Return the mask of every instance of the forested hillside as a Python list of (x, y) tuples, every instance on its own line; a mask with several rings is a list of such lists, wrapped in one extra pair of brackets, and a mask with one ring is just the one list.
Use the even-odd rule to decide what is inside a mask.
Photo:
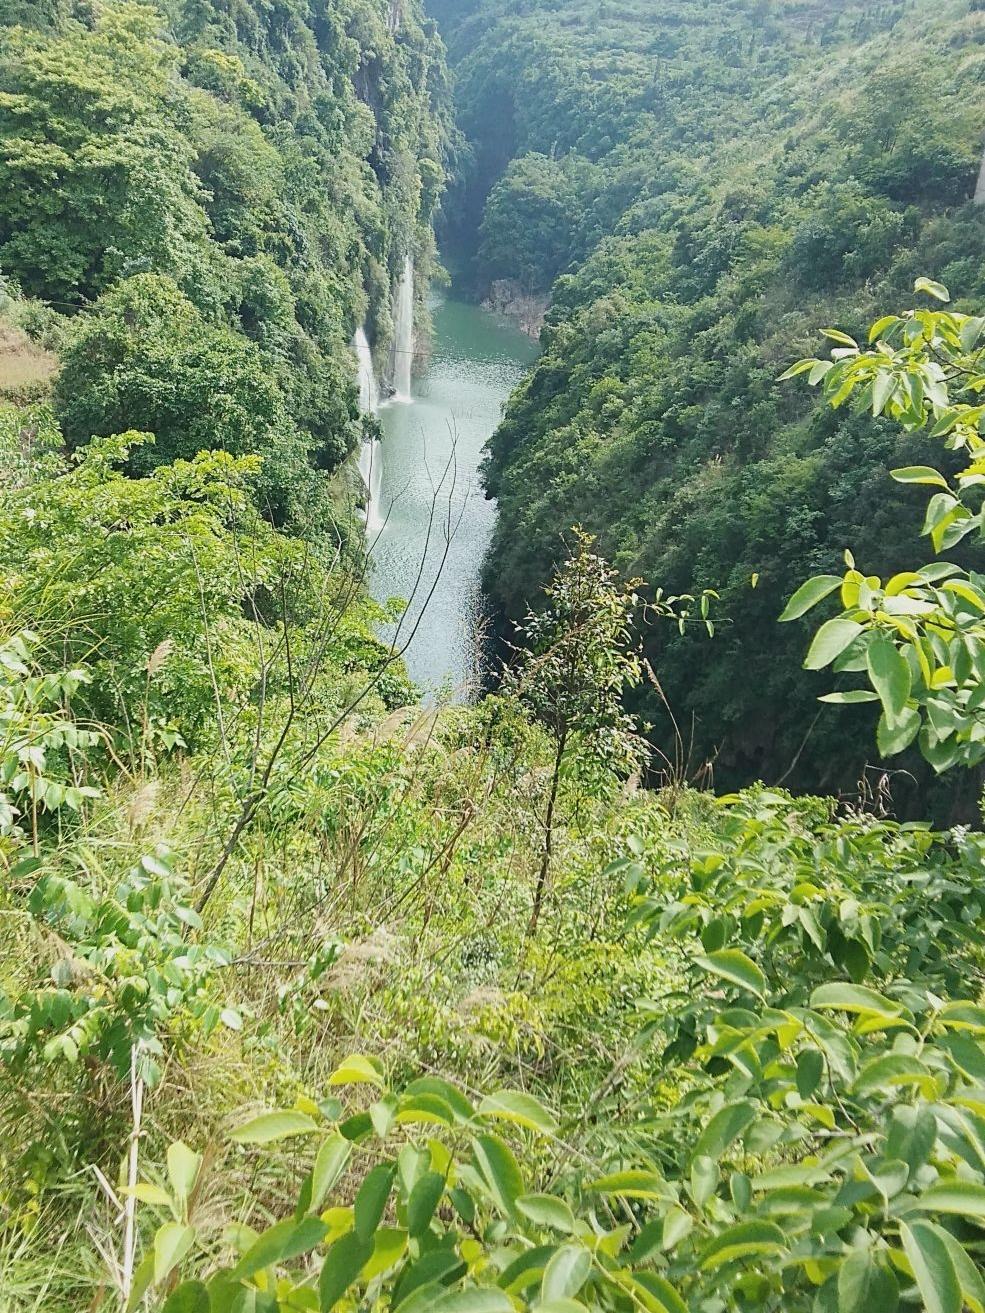
[(209, 448), (262, 457), (254, 493), (272, 520), (311, 535), (335, 521), (323, 471), (336, 470), (361, 433), (347, 343), (363, 322), (382, 356), (390, 337), (390, 286), (410, 252), (427, 276), (434, 262), (431, 220), (441, 194), (447, 130), (442, 49), (410, 1), (391, 8), (358, 0), (343, 6), (169, 3), (79, 3), (5, 5), (0, 74), (0, 247), (6, 287), (28, 300), (17, 312), (62, 358), (53, 404), (56, 417), (70, 445), (128, 430), (153, 432), (156, 441), (131, 455), (131, 468), (142, 471)]
[[(892, 485), (885, 467), (922, 461), (925, 444), (867, 416), (812, 412), (800, 390), (777, 377), (827, 324), (852, 333), (906, 297), (918, 273), (940, 278), (962, 306), (980, 305), (985, 286), (985, 211), (971, 205), (985, 134), (985, 12), (975, 3), (702, 3), (456, 3), (433, 0), (446, 26), (462, 129), (473, 140), (471, 162), (447, 207), (448, 240), (480, 295), (494, 278), (552, 294), (541, 362), (516, 396), (492, 445), (487, 480), (501, 511), (485, 582), (506, 620), (518, 618), (563, 552), (563, 534), (576, 522), (593, 531), (621, 570), (672, 592), (718, 590), (721, 625), (713, 643), (652, 626), (645, 647), (698, 769), (711, 758), (723, 786), (762, 777), (814, 789), (854, 791), (868, 756), (848, 714), (826, 710), (803, 745), (821, 686), (797, 669), (804, 632), (773, 625), (793, 584), (816, 569), (830, 570), (850, 543), (863, 568), (891, 571), (919, 555), (914, 492)], [(660, 698), (651, 688), (638, 701), (665, 749), (674, 740)], [(900, 776), (896, 799), (919, 812), (925, 801)]]
[[(679, 714), (700, 711), (698, 752), (720, 743), (722, 775), (779, 774), (826, 697), (796, 781), (838, 780), (866, 755), (919, 753), (957, 798), (974, 795), (985, 752), (985, 575), (962, 567), (985, 529), (985, 313), (980, 214), (966, 203), (980, 141), (981, 14), (943, 5), (860, 8), (514, 0), (440, 6), (457, 72), (461, 131), (452, 124), (442, 38), (411, 0), (12, 0), (0, 18), (0, 1313), (985, 1313), (985, 835), (760, 783), (730, 795), (694, 788), (685, 750), (663, 761), (633, 706), (663, 683)], [(424, 332), (438, 221), (459, 267), (554, 296), (543, 358), (517, 393), (489, 458), (503, 516), (488, 574), (517, 639), (497, 688), (473, 705), (420, 697), (402, 664), (414, 612), (369, 599), (374, 537), (349, 454), (380, 427), (367, 355)], [(427, 525), (448, 553), (456, 509), (436, 488)], [(844, 544), (879, 556), (879, 574), (858, 569)]]

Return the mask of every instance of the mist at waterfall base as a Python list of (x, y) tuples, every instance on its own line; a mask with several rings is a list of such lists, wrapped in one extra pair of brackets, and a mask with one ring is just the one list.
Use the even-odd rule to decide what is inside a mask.
[(499, 422), (504, 402), (538, 352), (528, 337), (476, 306), (435, 293), (431, 305), (434, 327), (431, 356), (419, 378), (406, 378), (413, 405), (385, 401), (378, 410), (384, 436), (371, 450), (371, 502), (367, 523), (371, 594), (378, 600), (411, 599), (399, 626), (388, 626), (380, 635), (401, 647), (410, 638), (404, 657), (411, 678), (431, 697), (443, 692), (462, 702), (475, 691), (479, 679), (481, 608), (478, 576), (495, 520), (495, 505), (486, 499), (478, 476), (484, 444)]

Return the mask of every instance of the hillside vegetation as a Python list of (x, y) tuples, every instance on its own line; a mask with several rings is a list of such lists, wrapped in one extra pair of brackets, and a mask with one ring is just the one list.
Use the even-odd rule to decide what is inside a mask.
[[(651, 627), (645, 647), (698, 772), (710, 760), (721, 786), (762, 778), (855, 795), (868, 758), (853, 719), (828, 710), (804, 740), (821, 686), (797, 670), (803, 630), (777, 631), (773, 623), (797, 579), (836, 566), (848, 544), (865, 568), (892, 573), (919, 551), (913, 491), (893, 487), (884, 470), (925, 460), (924, 443), (868, 416), (812, 412), (800, 390), (777, 377), (827, 324), (857, 335), (871, 319), (902, 304), (920, 273), (942, 280), (963, 308), (981, 305), (985, 211), (970, 204), (985, 138), (985, 10), (969, 3), (694, 3), (435, 3), (434, 12), (445, 19), (462, 129), (474, 139), (472, 164), (445, 207), (450, 238), (480, 291), (494, 278), (552, 292), (540, 363), (515, 397), (491, 448), (487, 483), (501, 510), (485, 582), (506, 623), (518, 619), (565, 550), (564, 535), (575, 522), (591, 530), (620, 569), (673, 592), (719, 591), (721, 624), (714, 644)], [(674, 740), (661, 698), (651, 690), (636, 701), (666, 752)], [(927, 800), (902, 774), (893, 783), (897, 803), (921, 815)], [(963, 807), (950, 793), (938, 803), (943, 816)]]
[[(753, 441), (751, 412), (790, 401), (789, 437), (839, 433), (849, 487), (860, 469), (898, 518), (899, 572), (877, 576), (823, 554), (761, 562), (759, 588), (722, 597), (631, 580), (632, 548), (614, 544), (615, 565), (557, 499), (565, 550), (527, 536), (530, 574), (517, 576), (515, 646), (496, 692), (474, 706), (421, 705), (400, 661), (407, 625), (374, 603), (344, 459), (361, 434), (347, 340), (365, 320), (378, 350), (388, 342), (392, 282), (409, 250), (426, 276), (446, 163), (464, 186), (469, 146), (450, 126), (441, 40), (409, 0), (178, 0), (160, 5), (17, 0), (0, 29), (0, 1151), (0, 1313), (985, 1313), (985, 837), (760, 784), (723, 796), (691, 788), (685, 755), (662, 765), (631, 707), (658, 679), (641, 641), (683, 654), (774, 651), (760, 689), (763, 727), (775, 687), (811, 705), (812, 682), (845, 711), (847, 754), (872, 748), (892, 757), (909, 749), (971, 794), (985, 749), (985, 577), (956, 560), (983, 529), (985, 324), (924, 275), (856, 338), (832, 329), (822, 358), (806, 346), (831, 310), (823, 294), (794, 307), (785, 231), (737, 218), (736, 243), (763, 250), (761, 294), (720, 270), (694, 302), (662, 295), (643, 277), (703, 277), (661, 224), (611, 237), (557, 288), (544, 359), (515, 398), (490, 464), (515, 532), (521, 462), (552, 450), (537, 405), (592, 407), (598, 424), (576, 458), (588, 478), (604, 439), (627, 450), (648, 394), (677, 370), (652, 344), (725, 303), (760, 327), (773, 304), (772, 365), (708, 354), (699, 384)], [(639, 95), (645, 39), (711, 41), (710, 25), (602, 4), (589, 20), (627, 39), (571, 92), (544, 76), (544, 109), (577, 123), (593, 85), (599, 195), (573, 190), (584, 215), (646, 153), (603, 73)], [(913, 205), (913, 259), (976, 269), (977, 214)], [(522, 53), (536, 17), (565, 71), (582, 19), (572, 6), (482, 15)], [(708, 97), (753, 55), (747, 33), (772, 34), (772, 10), (721, 10)], [(845, 13), (782, 24), (806, 62), (823, 36), (833, 77), (853, 23), (882, 40), (890, 18)], [(954, 104), (933, 95), (920, 111), (943, 177), (964, 181), (971, 141)], [(630, 467), (599, 510), (632, 516), (649, 495)], [(714, 245), (715, 186), (694, 192), (694, 250)], [(583, 165), (550, 146), (497, 183)], [(724, 503), (708, 546), (746, 571)], [(764, 516), (791, 456), (753, 486)], [(697, 89), (666, 95), (698, 133)], [(745, 185), (772, 188), (775, 174), (750, 162)], [(608, 350), (611, 382), (582, 388)], [(714, 111), (753, 126), (760, 105)], [(897, 447), (927, 453), (894, 471)], [(863, 193), (881, 222), (898, 210)], [(722, 453), (722, 485), (743, 471)], [(890, 263), (902, 282), (908, 237)], [(760, 631), (745, 616), (766, 595)]]

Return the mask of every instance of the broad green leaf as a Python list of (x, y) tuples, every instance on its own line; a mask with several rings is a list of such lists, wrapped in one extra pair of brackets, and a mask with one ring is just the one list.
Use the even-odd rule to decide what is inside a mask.
[(330, 1248), (323, 1264), (319, 1279), (319, 1297), (321, 1313), (330, 1313), (358, 1276), (362, 1268), (372, 1256), (374, 1244), (372, 1239), (365, 1239), (353, 1231), (345, 1235)]
[(940, 301), (945, 303), (950, 301), (950, 294), (946, 286), (938, 282), (925, 277), (918, 277), (914, 282), (914, 292), (922, 292)]
[(354, 1228), (356, 1233), (364, 1239), (371, 1238), (382, 1218), (391, 1190), (396, 1168), (395, 1163), (380, 1163), (368, 1173), (356, 1196), (354, 1204)]
[(407, 1224), (409, 1233), (413, 1238), (422, 1235), (428, 1230), (435, 1211), (445, 1188), (445, 1177), (437, 1172), (430, 1171), (423, 1174), (416, 1182), (407, 1201)]
[(661, 1233), (660, 1244), (661, 1248), (668, 1251), (672, 1249), (693, 1230), (694, 1221), (690, 1214), (680, 1207), (672, 1207), (664, 1216)]
[(852, 689), (833, 692), (819, 696), (818, 701), (830, 704), (843, 704), (848, 705), (875, 702), (879, 700), (879, 696), (874, 690), (862, 689)]
[(379, 1227), (374, 1234), (374, 1253), (363, 1269), (363, 1278), (368, 1282), (382, 1273), (389, 1270), (403, 1257), (408, 1245), (408, 1235), (406, 1231), (397, 1228)]
[(895, 1313), (899, 1299), (898, 1283), (895, 1276), (888, 1266), (879, 1261), (871, 1249), (853, 1251), (841, 1265), (838, 1273), (837, 1288), (837, 1313)]
[(208, 1290), (200, 1281), (192, 1280), (181, 1283), (172, 1293), (163, 1304), (162, 1313), (210, 1313), (211, 1305)]
[(969, 1181), (955, 1179), (938, 1182), (924, 1190), (914, 1202), (913, 1206), (921, 1211), (955, 1214), (969, 1218), (985, 1219), (985, 1186)]
[(900, 1016), (901, 1008), (884, 995), (864, 986), (837, 982), (820, 986), (814, 990), (809, 1001), (812, 1009), (829, 1009), (857, 1013), (871, 1013), (881, 1017), (892, 1018)]
[(231, 1275), (240, 1280), (249, 1279), (267, 1267), (281, 1263), (308, 1252), (325, 1238), (328, 1228), (320, 1218), (308, 1217), (299, 1222), (292, 1218), (285, 1219), (264, 1231), (238, 1262)]
[(457, 1087), (442, 1079), (435, 1077), (421, 1077), (410, 1083), (404, 1090), (405, 1097), (416, 1099), (421, 1096), (436, 1096), (451, 1109), (456, 1119), (462, 1121), (470, 1120), (474, 1111), (472, 1105)]
[(315, 1122), (306, 1114), (291, 1110), (286, 1110), (262, 1114), (233, 1131), (230, 1138), (241, 1144), (267, 1144), (286, 1138), (315, 1132), (318, 1128)]
[(352, 1150), (352, 1144), (337, 1132), (324, 1139), (319, 1148), (312, 1171), (312, 1191), (310, 1205), (312, 1211), (319, 1211), (328, 1193), (337, 1182), (347, 1162)]
[(815, 635), (804, 662), (805, 669), (820, 670), (831, 664), (863, 631), (863, 627), (858, 622), (841, 617), (836, 617), (822, 625)]
[(719, 1180), (719, 1173), (717, 1164), (713, 1159), (703, 1156), (697, 1156), (692, 1159), (690, 1170), (690, 1189), (692, 1198), (697, 1206), (702, 1209), (715, 1193)]
[(880, 718), (877, 728), (877, 745), (882, 756), (896, 755), (910, 745), (917, 736), (921, 726), (920, 712), (912, 708), (906, 708), (895, 721), (891, 721), (884, 713)]
[(873, 1060), (864, 1066), (855, 1080), (854, 1089), (856, 1093), (866, 1093), (881, 1088), (888, 1088), (896, 1085), (922, 1082), (929, 1074), (928, 1068), (917, 1059), (907, 1054), (889, 1053)]
[(171, 1144), (167, 1151), (167, 1166), (169, 1179), (176, 1198), (180, 1200), (186, 1200), (194, 1188), (202, 1162), (202, 1157), (180, 1141)]
[(869, 643), (865, 653), (869, 678), (881, 701), (887, 720), (893, 723), (898, 721), (904, 710), (911, 691), (911, 677), (909, 664), (904, 656), (888, 636), (879, 635)]
[(799, 618), (841, 586), (842, 580), (840, 576), (828, 575), (821, 575), (808, 580), (797, 589), (791, 597), (779, 618), (779, 622), (787, 622)]
[(758, 1113), (757, 1105), (749, 1101), (742, 1101), (724, 1106), (715, 1114), (701, 1133), (692, 1151), (692, 1157), (705, 1156), (717, 1162), (729, 1147), (755, 1119)]
[(891, 477), (898, 482), (908, 484), (917, 484), (938, 486), (948, 491), (949, 486), (943, 476), (930, 466), (910, 466), (891, 470)]
[(643, 1292), (643, 1298), (640, 1302), (654, 1313), (688, 1313), (688, 1307), (673, 1286), (662, 1276), (654, 1272), (637, 1272), (632, 1281), (633, 1287), (639, 1292)]
[(939, 1233), (947, 1248), (953, 1262), (965, 1303), (975, 1313), (985, 1313), (985, 1282), (979, 1268), (959, 1241), (947, 1231), (941, 1228)]
[(382, 1087), (384, 1083), (379, 1066), (374, 1060), (358, 1054), (348, 1056), (342, 1063), (328, 1078), (328, 1085), (333, 1086), (348, 1084), (369, 1083)]
[(193, 1245), (195, 1238), (195, 1231), (192, 1226), (178, 1222), (168, 1222), (161, 1226), (155, 1234), (153, 1246), (154, 1259), (153, 1270), (153, 1282), (159, 1285), (187, 1254)]
[(765, 996), (766, 986), (766, 979), (759, 967), (742, 950), (730, 949), (703, 956), (695, 956), (694, 961), (705, 970), (761, 997)]
[(762, 1221), (748, 1221), (729, 1226), (708, 1242), (698, 1253), (697, 1260), (701, 1269), (715, 1268), (738, 1257), (756, 1253), (776, 1253), (785, 1248), (785, 1235), (776, 1224)]
[(545, 1134), (551, 1134), (557, 1131), (557, 1123), (553, 1116), (531, 1095), (518, 1091), (500, 1090), (483, 1099), (476, 1112), (479, 1117), (509, 1121)]
[(803, 1100), (809, 1099), (817, 1088), (824, 1070), (824, 1059), (820, 1049), (804, 1049), (798, 1054), (796, 1062), (796, 1083), (798, 1092)]
[(126, 1195), (131, 1195), (139, 1201), (155, 1206), (174, 1208), (174, 1201), (171, 1195), (161, 1187), (147, 1182), (139, 1182), (135, 1187), (122, 1189), (120, 1193)]
[(628, 1169), (623, 1171), (608, 1174), (589, 1183), (588, 1189), (606, 1194), (624, 1196), (628, 1198), (656, 1199), (668, 1196), (668, 1187), (666, 1181), (655, 1172), (641, 1169)]
[(592, 1265), (591, 1254), (582, 1245), (566, 1245), (559, 1248), (546, 1265), (542, 1281), (541, 1296), (544, 1301), (556, 1299), (570, 1298), (577, 1294), (586, 1280)]
[(516, 1201), (517, 1210), (524, 1216), (538, 1225), (571, 1234), (575, 1228), (575, 1219), (570, 1207), (564, 1200), (549, 1194), (527, 1194), (519, 1197)]
[(492, 1288), (473, 1287), (468, 1289), (453, 1291), (441, 1296), (429, 1306), (433, 1313), (514, 1313), (514, 1305), (503, 1291)]
[(481, 1174), (500, 1209), (511, 1217), (514, 1213), (517, 1198), (525, 1192), (522, 1175), (510, 1148), (499, 1138), (491, 1133), (472, 1138), (473, 1151)]
[(910, 1226), (900, 1223), (900, 1234), (904, 1250), (927, 1313), (960, 1313), (962, 1301), (961, 1288), (950, 1251), (938, 1228), (927, 1222), (917, 1221)]

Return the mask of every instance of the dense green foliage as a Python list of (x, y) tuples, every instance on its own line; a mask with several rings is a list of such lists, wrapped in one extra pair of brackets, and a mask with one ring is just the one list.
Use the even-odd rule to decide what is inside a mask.
[[(736, 708), (756, 678), (761, 734), (778, 736), (812, 688), (782, 657), (777, 596), (826, 564), (815, 491), (841, 506), (859, 548), (892, 523), (878, 559), (909, 551), (905, 515), (931, 485), (924, 530), (949, 556), (982, 525), (982, 319), (937, 306), (883, 316), (865, 348), (834, 328), (835, 358), (795, 364), (838, 408), (801, 421), (796, 384), (773, 385), (807, 312), (827, 311), (830, 278), (874, 279), (853, 303), (859, 316), (917, 257), (883, 254), (903, 232), (932, 270), (976, 261), (979, 217), (941, 212), (965, 187), (964, 106), (939, 95), (937, 55), (872, 104), (881, 153), (831, 129), (826, 180), (801, 191), (753, 152), (741, 186), (761, 190), (724, 240), (693, 144), (732, 119), (750, 138), (782, 110), (757, 99), (765, 73), (803, 95), (820, 46), (836, 75), (847, 38), (878, 40), (896, 12), (717, 9), (592, 5), (482, 4), (457, 39), (484, 41), (463, 64), (464, 105), (499, 105), (500, 34), (531, 72), (504, 125), (531, 135), (486, 207), (483, 259), (539, 287), (574, 260), (581, 271), (558, 282), (545, 359), (516, 398), (491, 459), (516, 553), (521, 642), (498, 691), (475, 706), (420, 706), (364, 588), (365, 556), (321, 521), (330, 472), (357, 436), (346, 338), (366, 314), (378, 346), (387, 340), (390, 274), (411, 244), (425, 273), (442, 170), (441, 49), (402, 0), (174, 0), (161, 6), (18, 1), (0, 56), (0, 270), (24, 291), (0, 304), (0, 748), (0, 1313), (985, 1313), (985, 838), (758, 786), (720, 799), (688, 788), (686, 752), (663, 753), (669, 787), (640, 789), (644, 738), (626, 700), (712, 661)], [(842, 610), (815, 634), (807, 665), (864, 673), (881, 714), (879, 745), (893, 751), (915, 734), (935, 767), (975, 765), (981, 752), (983, 578), (959, 563), (870, 577), (850, 568), (802, 583), (785, 612), (795, 622), (840, 591)], [(633, 576), (660, 489), (691, 577), (724, 590), (644, 588)], [(584, 517), (616, 551), (616, 566), (582, 529), (537, 539), (545, 495), (561, 529), (580, 480), (594, 489)], [(662, 89), (648, 77), (652, 52), (704, 66)], [(643, 197), (655, 146), (686, 191)], [(841, 487), (812, 447), (819, 437), (838, 447)], [(667, 485), (641, 479), (641, 436)], [(916, 176), (939, 193), (898, 206)], [(478, 135), (473, 166), (487, 168), (489, 138)], [(700, 79), (722, 98), (697, 105)]]
[[(777, 378), (823, 322), (857, 334), (876, 316), (902, 303), (918, 273), (946, 281), (960, 309), (981, 304), (985, 245), (983, 212), (969, 204), (985, 137), (981, 8), (964, 0), (859, 5), (727, 3), (444, 3), (434, 0), (434, 12), (446, 21), (462, 128), (474, 139), (471, 199), (447, 205), (447, 219), (482, 225), (471, 274), (481, 290), (491, 278), (513, 277), (540, 290), (553, 286), (541, 362), (515, 396), (492, 446), (487, 483), (499, 500), (500, 520), (486, 574), (490, 594), (507, 621), (517, 621), (550, 573), (571, 524), (583, 524), (622, 571), (676, 591), (720, 590), (722, 625), (713, 644), (654, 626), (645, 649), (692, 750), (694, 769), (711, 758), (722, 784), (764, 777), (854, 794), (869, 754), (858, 712), (825, 715), (803, 746), (821, 681), (796, 671), (804, 630), (773, 628), (792, 581), (836, 567), (847, 544), (891, 574), (917, 558), (914, 491), (892, 486), (886, 468), (925, 462), (926, 441), (869, 417), (812, 411), (802, 392)], [(665, 748), (671, 735), (660, 697), (645, 687), (637, 706), (656, 724), (655, 743)], [(903, 806), (924, 807), (901, 775), (896, 788)]]
[(434, 263), (431, 222), (442, 189), (445, 140), (442, 49), (408, 2), (391, 31), (386, 4), (360, 0), (327, 9), (301, 0), (269, 10), (261, 4), (120, 3), (20, 5), (0, 29), (0, 273), (9, 284), (71, 316), (55, 409), (72, 444), (131, 429), (157, 434), (135, 469), (216, 447), (265, 458), (257, 496), (271, 518), (309, 534), (332, 516), (320, 471), (336, 469), (360, 436), (347, 342), (364, 319), (381, 351), (390, 337), (390, 281), (410, 251), (426, 276)]

